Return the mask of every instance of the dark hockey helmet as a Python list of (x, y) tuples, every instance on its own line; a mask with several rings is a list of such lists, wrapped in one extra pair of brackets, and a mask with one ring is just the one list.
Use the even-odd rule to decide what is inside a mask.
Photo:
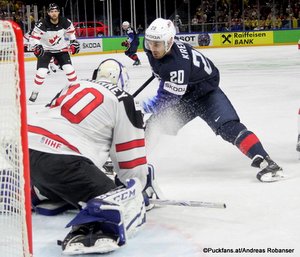
[(50, 3), (47, 10), (48, 12), (52, 10), (56, 10), (55, 9), (59, 12), (60, 10), (59, 6), (55, 3)]
[(198, 38), (198, 42), (199, 46), (207, 46), (209, 45), (211, 40), (209, 34), (205, 33), (201, 34), (199, 34)]

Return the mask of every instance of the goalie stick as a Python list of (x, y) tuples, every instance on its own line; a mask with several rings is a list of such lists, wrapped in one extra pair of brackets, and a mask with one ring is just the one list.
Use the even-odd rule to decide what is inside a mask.
[(134, 97), (135, 97), (149, 84), (150, 84), (155, 77), (152, 73), (152, 76), (139, 87), (132, 95)]
[(160, 199), (149, 199), (150, 203), (155, 205), (164, 206), (179, 206), (196, 207), (215, 208), (224, 209), (226, 208), (226, 204), (225, 203), (209, 202), (195, 201), (191, 201), (187, 200), (187, 201), (182, 200), (178, 200)]

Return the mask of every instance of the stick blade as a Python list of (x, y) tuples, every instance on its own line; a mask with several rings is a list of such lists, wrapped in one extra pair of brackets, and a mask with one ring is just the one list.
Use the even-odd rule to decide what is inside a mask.
[(227, 207), (225, 203), (209, 202), (197, 201), (179, 200), (158, 199), (157, 199), (149, 199), (150, 203), (155, 205), (166, 206), (176, 206), (195, 207), (213, 208), (217, 208), (224, 209)]

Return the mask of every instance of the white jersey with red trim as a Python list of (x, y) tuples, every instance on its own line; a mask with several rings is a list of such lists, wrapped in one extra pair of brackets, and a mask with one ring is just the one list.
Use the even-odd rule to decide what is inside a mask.
[(64, 17), (59, 17), (59, 22), (56, 24), (51, 23), (50, 18), (48, 17), (39, 21), (38, 21), (33, 30), (30, 36), (30, 43), (33, 45), (42, 45), (45, 51), (56, 51), (61, 50), (67, 48), (69, 44), (69, 40), (75, 40), (76, 38), (75, 33), (75, 29), (71, 21)]
[(44, 152), (56, 154), (79, 155), (87, 158), (94, 162), (100, 169), (104, 164), (110, 155), (116, 171), (120, 179), (124, 184), (127, 179), (135, 177), (139, 178), (144, 186), (146, 182), (147, 165), (143, 124), (143, 120), (141, 112), (136, 110), (134, 101), (132, 96), (122, 90), (117, 86), (107, 82), (97, 82), (85, 80), (72, 84), (67, 87), (51, 102), (49, 106), (34, 115), (28, 117), (29, 148)]

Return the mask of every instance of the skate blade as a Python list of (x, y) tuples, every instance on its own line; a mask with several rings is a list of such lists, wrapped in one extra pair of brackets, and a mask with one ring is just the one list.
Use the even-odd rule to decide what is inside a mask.
[(266, 182), (267, 183), (280, 181), (285, 179), (286, 178), (285, 175), (284, 176), (282, 169), (281, 171), (277, 171), (276, 174), (268, 173), (265, 174), (261, 176), (259, 180), (262, 182)]
[(108, 238), (101, 238), (96, 241), (94, 246), (88, 247), (85, 246), (81, 243), (75, 243), (68, 246), (66, 248), (62, 253), (63, 255), (67, 255), (69, 256), (73, 255), (86, 254), (90, 254), (99, 253), (99, 254), (112, 252), (119, 248), (117, 242), (112, 239)]

